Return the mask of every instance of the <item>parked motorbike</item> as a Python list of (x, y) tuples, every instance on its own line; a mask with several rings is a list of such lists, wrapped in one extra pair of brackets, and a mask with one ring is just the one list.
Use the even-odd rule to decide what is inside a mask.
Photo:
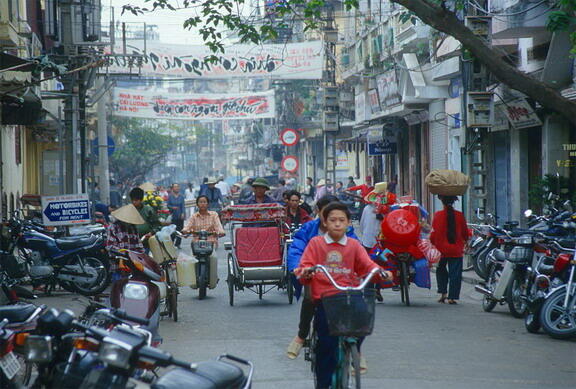
[(104, 237), (93, 236), (77, 238), (57, 239), (37, 231), (17, 218), (13, 218), (3, 226), (3, 245), (6, 253), (18, 252), (21, 269), (26, 276), (30, 277), (34, 286), (45, 285), (48, 293), (58, 284), (69, 291), (86, 295), (95, 295), (101, 293), (109, 284), (110, 280), (108, 259), (104, 246)]
[(206, 296), (208, 288), (213, 289), (215, 288), (218, 280), (217, 275), (217, 259), (212, 255), (214, 251), (214, 243), (208, 240), (208, 236), (217, 236), (217, 233), (213, 233), (205, 231), (200, 231), (196, 232), (192, 232), (191, 235), (198, 237), (191, 242), (192, 253), (197, 261), (195, 268), (196, 284), (191, 287), (199, 290), (199, 299), (203, 300)]
[[(565, 339), (576, 336), (576, 249), (562, 246), (559, 242), (555, 241), (552, 245), (554, 249), (558, 254), (554, 263), (554, 273), (558, 276), (554, 277), (563, 282), (563, 285), (552, 288), (546, 296), (540, 312), (540, 321), (544, 330), (552, 337), (558, 339)], [(572, 247), (576, 246), (572, 241)]]
[[(219, 388), (246, 389), (251, 386), (253, 367), (249, 361), (226, 355), (220, 357), (215, 361), (210, 361), (193, 364), (176, 359), (166, 352), (149, 346), (146, 333), (143, 329), (122, 324), (108, 330), (100, 327), (86, 325), (75, 320), (70, 312), (57, 312), (52, 310), (42, 318), (44, 334), (40, 337), (28, 337), (32, 342), (28, 346), (30, 356), (39, 355), (44, 357), (34, 359), (41, 363), (40, 380), (49, 387), (68, 388), (125, 388), (140, 384), (138, 372), (144, 369), (154, 369), (158, 367), (176, 367), (152, 383), (152, 388), (199, 388), (214, 389)], [(248, 366), (249, 371), (247, 375), (238, 365)], [(49, 349), (55, 353), (42, 352)]]

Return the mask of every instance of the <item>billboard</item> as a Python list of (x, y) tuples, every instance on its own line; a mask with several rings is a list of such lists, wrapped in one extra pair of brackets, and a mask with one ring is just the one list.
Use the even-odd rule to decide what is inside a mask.
[(164, 92), (151, 91), (134, 89), (115, 88), (113, 92), (113, 114), (119, 116), (152, 119), (197, 120), (218, 120), (275, 118), (275, 104), (274, 91), (228, 94), (171, 94)]

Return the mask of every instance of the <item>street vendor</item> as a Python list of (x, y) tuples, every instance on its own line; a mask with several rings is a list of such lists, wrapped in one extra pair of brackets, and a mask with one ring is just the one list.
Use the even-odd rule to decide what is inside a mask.
[(270, 190), (270, 186), (268, 182), (265, 178), (257, 178), (252, 182), (253, 193), (251, 196), (243, 201), (242, 204), (254, 204), (271, 203), (275, 203), (276, 201), (266, 194), (266, 191)]
[[(133, 204), (129, 204), (111, 212), (111, 219), (114, 221), (107, 227), (106, 249), (109, 253), (113, 251), (126, 250), (133, 251), (141, 253), (145, 251), (140, 239), (137, 228), (146, 222)], [(113, 276), (113, 281), (119, 277), (118, 272), (118, 265), (115, 261), (111, 261), (111, 272)]]

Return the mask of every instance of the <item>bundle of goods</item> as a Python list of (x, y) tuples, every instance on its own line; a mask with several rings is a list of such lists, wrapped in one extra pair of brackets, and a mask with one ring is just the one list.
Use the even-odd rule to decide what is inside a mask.
[(468, 176), (461, 172), (453, 170), (433, 170), (426, 176), (425, 181), (429, 188), (430, 192), (437, 195), (450, 196), (460, 196), (464, 195), (470, 183), (470, 179)]

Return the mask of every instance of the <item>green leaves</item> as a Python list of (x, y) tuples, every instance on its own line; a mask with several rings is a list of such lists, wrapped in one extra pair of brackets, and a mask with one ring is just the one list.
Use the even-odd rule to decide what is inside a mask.
[(574, 21), (574, 17), (569, 14), (569, 13), (562, 10), (554, 11), (549, 13), (547, 22), (546, 26), (549, 31), (563, 31), (567, 30)]

